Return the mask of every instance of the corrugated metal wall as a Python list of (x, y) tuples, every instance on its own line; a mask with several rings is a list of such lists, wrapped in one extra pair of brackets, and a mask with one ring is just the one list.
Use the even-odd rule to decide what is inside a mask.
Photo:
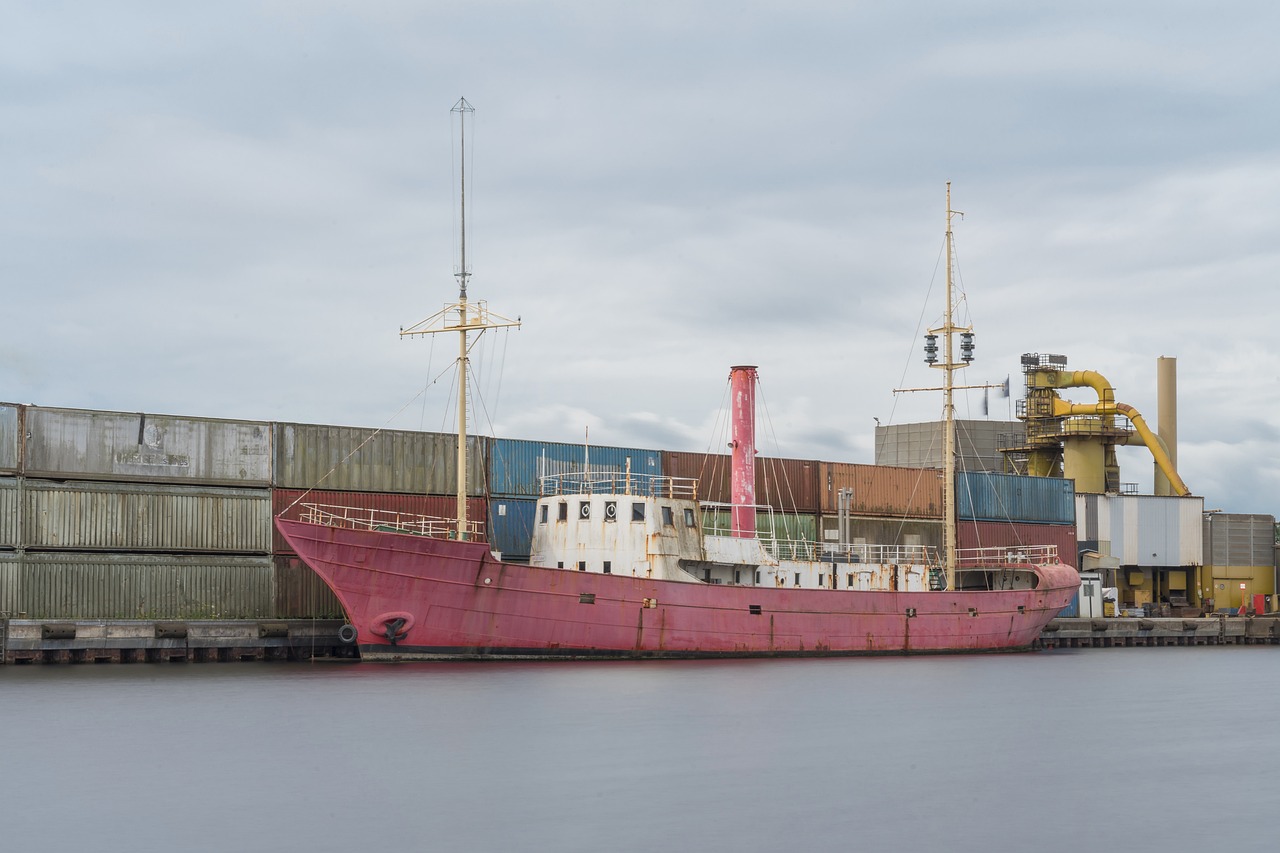
[[(440, 495), (457, 494), (457, 437), (452, 434), (402, 431), (276, 422), (274, 426), (275, 442), (274, 487), (282, 489), (323, 488), (327, 490)], [(486, 490), (485, 477), (488, 439), (472, 435), (468, 440), (468, 495), (483, 496)]]
[(0, 473), (16, 473), (19, 469), (19, 445), (18, 438), (20, 433), (21, 409), (17, 404), (0, 403)]
[(334, 594), (312, 569), (295, 555), (276, 555), (273, 559), (275, 588), (275, 603), (273, 617), (278, 618), (310, 618), (329, 619), (344, 618), (343, 608)]
[[(850, 517), (850, 537), (852, 541), (883, 545), (916, 545), (941, 549), (943, 540), (944, 526), (940, 519), (914, 519), (859, 517)], [(835, 543), (839, 541), (839, 516), (823, 514), (819, 519), (819, 533), (824, 543)]]
[[(456, 497), (380, 493), (285, 489), (276, 489), (271, 492), (272, 518), (277, 516), (296, 521), (305, 512), (304, 503), (397, 513), (413, 516), (431, 516), (441, 518), (456, 518)], [(468, 518), (474, 521), (485, 521), (488, 503), (482, 498), (468, 498), (467, 506)], [(279, 554), (293, 554), (291, 549), (268, 517), (267, 524), (272, 536), (272, 552)]]
[(1073, 525), (1008, 522), (964, 521), (957, 524), (957, 547), (962, 549), (1019, 546), (1053, 545), (1057, 547), (1060, 561), (1073, 567), (1078, 567), (1076, 530)]
[[(875, 464), (888, 466), (944, 468), (944, 447), (943, 422), (933, 421), (920, 423), (877, 426), (875, 430)], [(956, 420), (957, 449), (957, 470), (1002, 472), (1006, 470), (1000, 447), (1021, 444), (1025, 433), (1025, 426), (1018, 421)]]
[(943, 502), (943, 476), (941, 471), (929, 468), (899, 467), (845, 463), (819, 462), (819, 486), (821, 493), (821, 512), (825, 514), (837, 513), (839, 506), (839, 490), (852, 489), (851, 514), (911, 518), (941, 518)]
[(531, 553), (531, 543), (535, 521), (536, 499), (530, 498), (492, 498), (489, 503), (489, 542), (492, 549), (499, 552), (505, 557), (517, 559), (527, 559)]
[(1275, 558), (1274, 539), (1275, 519), (1272, 515), (1249, 514), (1212, 513), (1204, 517), (1202, 532), (1205, 564), (1216, 566), (1260, 566), (1273, 565)]
[[(780, 512), (758, 512), (756, 527), (759, 536), (791, 541), (817, 542), (817, 516), (813, 514)], [(731, 525), (730, 511), (725, 510), (704, 511), (704, 532), (717, 531), (722, 535), (726, 534)]]
[(178, 482), (241, 486), (270, 486), (271, 473), (271, 431), (269, 423), (25, 406), (23, 419), (26, 437), (22, 467), (27, 476), (59, 478), (68, 477), (115, 481)]
[(20, 612), (16, 606), (19, 600), (18, 589), (18, 583), (21, 565), (20, 555), (11, 551), (0, 551), (0, 617), (15, 616)]
[(559, 443), (509, 439), (494, 439), (490, 446), (489, 488), (491, 496), (510, 497), (536, 497), (540, 495), (539, 476), (581, 472), (587, 459), (593, 472), (625, 472), (629, 461), (632, 474), (659, 476), (665, 474), (661, 452), (649, 449)]
[(25, 613), (28, 618), (143, 619), (217, 619), (270, 618), (276, 616), (274, 572), (271, 557), (189, 556), (120, 554), (27, 553), (17, 563), (15, 575), (5, 596), (10, 614)]
[(959, 518), (986, 521), (1010, 521), (1043, 524), (1076, 524), (1074, 481), (1066, 479), (980, 472), (959, 472), (956, 476), (957, 513)]
[(123, 550), (145, 552), (201, 552), (268, 553), (270, 547), (271, 507), (269, 490), (145, 484), (41, 481), (27, 478), (24, 485), (23, 546), (30, 548), (52, 548), (78, 550)]
[(1076, 497), (1077, 511), (1081, 524), (1080, 540), (1096, 540), (1100, 543), (1109, 542), (1109, 553), (1126, 566), (1153, 567), (1195, 566), (1203, 563), (1203, 498), (1191, 496), (1115, 495), (1081, 494)]
[(21, 544), (20, 517), (20, 479), (13, 477), (0, 477), (0, 549), (13, 548), (17, 547)]
[[(755, 475), (756, 503), (785, 511), (816, 514), (819, 510), (819, 491), (820, 463), (816, 460), (808, 460), (768, 457), (757, 457)], [(699, 500), (722, 503), (731, 503), (731, 461), (730, 456), (719, 454), (665, 452), (661, 453), (663, 473), (667, 476), (699, 480), (698, 494)]]

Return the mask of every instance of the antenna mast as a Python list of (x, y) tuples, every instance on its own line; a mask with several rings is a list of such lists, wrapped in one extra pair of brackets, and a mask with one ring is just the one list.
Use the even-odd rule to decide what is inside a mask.
[(457, 332), (459, 336), (459, 353), (458, 358), (459, 382), (457, 442), (457, 480), (456, 539), (463, 540), (471, 538), (474, 530), (467, 517), (467, 415), (469, 352), (468, 332), (521, 326), (519, 318), (513, 321), (488, 311), (486, 301), (468, 303), (467, 288), (470, 272), (466, 257), (466, 122), (474, 113), (474, 107), (464, 98), (460, 98), (451, 111), (459, 114), (460, 136), (460, 263), (455, 275), (460, 283), (458, 300), (430, 317), (400, 332), (402, 338), (444, 332)]

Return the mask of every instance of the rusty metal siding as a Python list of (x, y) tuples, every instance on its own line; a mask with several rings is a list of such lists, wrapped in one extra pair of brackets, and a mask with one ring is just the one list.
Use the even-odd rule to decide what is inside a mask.
[(1272, 515), (1252, 514), (1214, 513), (1203, 517), (1203, 542), (1204, 564), (1215, 566), (1264, 566), (1274, 564), (1274, 541), (1275, 519)]
[[(379, 493), (286, 489), (275, 489), (271, 495), (271, 514), (290, 520), (298, 520), (303, 513), (305, 503), (422, 516), (433, 516), (441, 518), (456, 518), (456, 497)], [(482, 498), (469, 498), (467, 505), (468, 519), (482, 522), (486, 518), (487, 502)], [(268, 524), (272, 532), (272, 552), (278, 554), (291, 554), (295, 553), (269, 519)]]
[(21, 496), (21, 481), (14, 477), (0, 477), (0, 549), (7, 549), (19, 547), (21, 543), (20, 516)]
[[(327, 490), (432, 495), (448, 495), (457, 493), (457, 438), (454, 434), (288, 423), (275, 423), (274, 428), (275, 467), (273, 485), (279, 489), (323, 488)], [(486, 490), (485, 478), (488, 438), (471, 435), (468, 439), (468, 495), (483, 496)]]
[(27, 476), (122, 481), (169, 482), (240, 486), (269, 486), (271, 477), (271, 431), (269, 423), (26, 406), (23, 419), (25, 439), (23, 469)]
[(932, 468), (900, 467), (846, 463), (821, 462), (819, 477), (821, 492), (821, 511), (825, 514), (835, 514), (839, 508), (839, 493), (841, 489), (852, 489), (851, 513), (855, 515), (880, 516), (900, 518), (941, 518), (943, 501), (943, 476), (941, 471)]
[(271, 542), (271, 507), (269, 490), (127, 483), (61, 482), (26, 479), (23, 490), (23, 546), (30, 548), (130, 551), (268, 553)]
[[(758, 457), (755, 466), (756, 503), (784, 511), (812, 514), (819, 512), (819, 494), (820, 462), (812, 460), (766, 457)], [(661, 455), (663, 476), (697, 479), (699, 500), (723, 503), (731, 503), (730, 473), (731, 461), (729, 455), (663, 451)]]
[(1076, 524), (1074, 481), (1069, 479), (980, 472), (960, 472), (956, 474), (957, 518), (985, 521), (1009, 521), (1039, 524)]
[(329, 619), (346, 618), (343, 609), (334, 593), (305, 562), (295, 555), (277, 555), (273, 558), (275, 586), (275, 604), (273, 618), (306, 618)]
[(491, 496), (510, 497), (537, 497), (540, 493), (539, 477), (546, 475), (581, 472), (589, 461), (592, 472), (624, 472), (629, 469), (635, 475), (664, 476), (662, 455), (659, 451), (635, 448), (560, 443), (510, 439), (494, 439), (490, 446), (489, 487)]
[(26, 613), (29, 618), (212, 619), (269, 618), (275, 616), (274, 568), (270, 557), (195, 556), (29, 552), (21, 559), (10, 605), (13, 611)]
[(957, 547), (962, 549), (998, 547), (1048, 545), (1057, 546), (1059, 558), (1063, 563), (1074, 567), (1078, 567), (1076, 529), (1074, 525), (975, 521), (968, 520), (957, 523)]
[(21, 423), (21, 407), (14, 404), (0, 403), (0, 473), (17, 473), (20, 469), (19, 439)]

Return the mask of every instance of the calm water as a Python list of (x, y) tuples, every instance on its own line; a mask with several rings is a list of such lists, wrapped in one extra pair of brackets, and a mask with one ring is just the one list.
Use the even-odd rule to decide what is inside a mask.
[(887, 851), (1274, 850), (1280, 779), (1280, 648), (1064, 650), (1032, 655), (784, 661), (455, 665), (268, 664), (0, 667), (0, 850), (185, 851), (656, 851)]

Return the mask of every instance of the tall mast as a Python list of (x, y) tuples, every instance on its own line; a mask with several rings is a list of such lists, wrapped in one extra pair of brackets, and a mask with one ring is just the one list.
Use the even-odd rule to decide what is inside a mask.
[[(953, 210), (951, 204), (951, 181), (946, 183), (946, 219), (945, 242), (946, 266), (946, 307), (943, 325), (929, 330), (932, 335), (941, 334), (944, 342), (943, 363), (930, 365), (944, 370), (944, 507), (945, 567), (948, 589), (956, 589), (957, 549), (957, 507), (955, 483), (956, 470), (955, 459), (956, 448), (954, 407), (955, 371), (966, 366), (972, 359), (972, 327), (960, 327), (955, 324), (955, 290), (953, 272), (953, 239), (952, 220), (955, 215), (963, 216), (962, 212)], [(966, 335), (962, 348), (963, 362), (957, 362), (954, 355), (954, 333)]]
[[(520, 319), (513, 321), (489, 312), (484, 301), (468, 304), (467, 287), (470, 274), (466, 254), (466, 122), (475, 110), (465, 98), (460, 98), (450, 112), (459, 114), (460, 164), (459, 202), (460, 206), (460, 263), (455, 273), (459, 286), (459, 295), (456, 303), (448, 304), (439, 312), (407, 329), (401, 329), (400, 335), (404, 337), (454, 331), (459, 335), (458, 383), (456, 539), (463, 540), (470, 538), (471, 526), (468, 522), (467, 499), (468, 488), (467, 439), (467, 414), (469, 363), (468, 331), (520, 326)], [(456, 316), (456, 324), (449, 323)]]
[[(895, 389), (895, 393), (942, 390), (944, 394), (944, 530), (945, 542), (944, 565), (948, 589), (956, 589), (957, 555), (957, 506), (955, 485), (956, 463), (956, 450), (954, 404), (954, 390), (998, 387), (989, 384), (967, 385), (955, 385), (954, 372), (969, 365), (975, 359), (972, 326), (960, 326), (955, 323), (955, 289), (953, 273), (954, 256), (952, 222), (954, 216), (964, 217), (963, 212), (951, 209), (951, 182), (946, 183), (946, 221), (945, 242), (946, 264), (946, 308), (942, 325), (928, 330), (925, 348), (925, 361), (929, 366), (943, 370), (945, 378), (943, 388), (919, 388)], [(943, 361), (938, 363), (937, 337), (940, 333), (944, 338)], [(959, 362), (955, 357), (953, 337), (956, 333), (961, 335)]]

